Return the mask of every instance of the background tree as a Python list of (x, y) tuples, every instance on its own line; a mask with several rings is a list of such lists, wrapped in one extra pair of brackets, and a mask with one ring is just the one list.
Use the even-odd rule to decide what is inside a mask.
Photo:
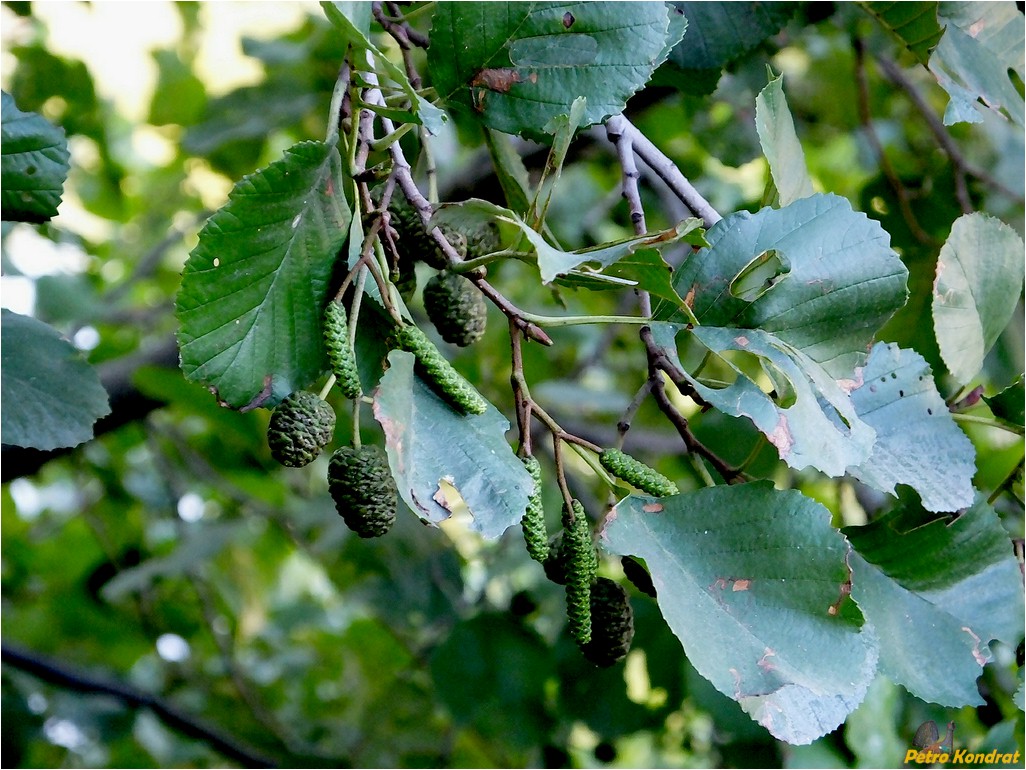
[[(97, 92), (88, 63), (55, 54), (31, 5), (5, 2), (5, 60), (2, 132), (5, 303), (31, 283), (34, 304), (3, 315), (3, 752), (6, 765), (258, 766), (893, 765), (935, 725), (954, 721), (956, 747), (1022, 749), (1023, 15), (1012, 3), (323, 4), (287, 35), (242, 41), (264, 77), (226, 92), (200, 74), (199, 51), (212, 6), (176, 5), (182, 35), (152, 56), (159, 73), (146, 121), (132, 123)], [(327, 480), (331, 452), (351, 444), (384, 447), (401, 504), (388, 535), (363, 540), (338, 519)], [(301, 469), (280, 467), (268, 447), (268, 411), (297, 389), (325, 396), (338, 416), (328, 450)], [(484, 333), (461, 348), (422, 291), (441, 267), (489, 302)], [(355, 354), (363, 396), (334, 387), (322, 333), (323, 309), (336, 296), (348, 311), (340, 351)], [(532, 494), (540, 494), (546, 534), (562, 529), (571, 565), (531, 561), (519, 524)], [(420, 353), (434, 349), (467, 380), (455, 397), (451, 372), (431, 378)], [(34, 259), (69, 254), (70, 269), (42, 276)], [(159, 160), (138, 151), (145, 136), (167, 150)], [(604, 450), (622, 447), (654, 471)], [(386, 340), (428, 334), (388, 352)]]

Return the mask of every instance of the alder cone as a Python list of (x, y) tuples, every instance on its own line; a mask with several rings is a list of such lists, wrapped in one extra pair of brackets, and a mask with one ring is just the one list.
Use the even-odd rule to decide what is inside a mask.
[(328, 478), (329, 491), (339, 513), (348, 527), (362, 538), (371, 538), (385, 535), (395, 522), (398, 495), (396, 486), (389, 469), (387, 459), (382, 449), (374, 445), (366, 445), (359, 448), (345, 447), (336, 450), (329, 461)]
[(487, 318), (487, 306), (481, 292), (467, 279), (457, 274), (446, 271), (438, 274), (431, 278), (424, 287), (423, 294), (424, 305), (428, 316), (445, 342), (464, 347), (477, 341), (484, 335)]
[(314, 393), (303, 391), (295, 391), (283, 400), (273, 412), (268, 425), (267, 440), (272, 457), (286, 467), (302, 467), (313, 461), (333, 437), (336, 419), (334, 409)]
[(630, 648), (634, 633), (633, 611), (629, 602), (626, 591), (617, 582), (601, 576), (591, 585), (591, 640), (580, 647), (585, 658), (597, 666), (608, 667), (625, 657)]

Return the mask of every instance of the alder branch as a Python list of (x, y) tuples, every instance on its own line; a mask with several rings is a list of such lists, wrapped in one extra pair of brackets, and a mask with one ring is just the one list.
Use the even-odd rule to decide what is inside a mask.
[(98, 678), (4, 641), (0, 648), (0, 659), (6, 664), (51, 684), (86, 694), (106, 695), (116, 698), (130, 708), (150, 710), (170, 727), (189, 737), (204, 741), (214, 750), (246, 767), (263, 768), (277, 768), (277, 763), (217, 729), (186, 713), (162, 699), (122, 683)]
[(608, 119), (606, 123), (607, 129), (627, 139), (637, 154), (693, 213), (703, 219), (706, 228), (710, 228), (723, 218), (688, 180), (673, 161), (669, 158), (621, 113)]

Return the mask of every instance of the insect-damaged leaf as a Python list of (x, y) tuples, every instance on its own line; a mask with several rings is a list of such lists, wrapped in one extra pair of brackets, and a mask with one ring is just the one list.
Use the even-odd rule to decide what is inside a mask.
[(684, 24), (669, 22), (673, 11), (663, 3), (578, 2), (572, 3), (461, 2), (439, 4), (433, 17), (429, 65), (437, 92), (451, 103), (460, 104), (481, 118), (485, 125), (504, 132), (541, 136), (541, 129), (556, 115), (568, 114), (575, 99), (582, 96), (588, 100), (582, 125), (591, 125), (622, 111), (628, 98), (645, 84), (670, 47), (682, 36)]
[(926, 509), (932, 511), (953, 511), (972, 504), (975, 449), (969, 439), (958, 427), (937, 390), (928, 365), (918, 353), (891, 344), (877, 343), (872, 350), (869, 359), (858, 375), (859, 384), (851, 393), (852, 402), (859, 417), (876, 430), (876, 441), (869, 459), (847, 471), (866, 484), (893, 494), (896, 484), (907, 484), (918, 492)]
[(829, 511), (795, 491), (778, 491), (768, 482), (733, 486), (719, 486), (662, 499), (631, 496), (620, 502), (605, 520), (600, 543), (614, 553), (644, 558), (656, 587), (660, 609), (696, 669), (724, 694), (736, 700), (745, 711), (777, 737), (790, 743), (808, 743), (835, 728), (860, 703), (876, 671), (876, 641), (863, 627), (860, 614), (848, 597), (847, 542), (831, 525)]
[(436, 524), (452, 515), (440, 484), (446, 482), (458, 492), (474, 517), (472, 527), (487, 538), (496, 538), (523, 517), (533, 481), (506, 441), (505, 432), (510, 427), (508, 422), (491, 404), (483, 415), (460, 415), (423, 383), (414, 373), (414, 356), (401, 351), (393, 351), (388, 355), (389, 368), (382, 378), (374, 400), (374, 414), (384, 431), (389, 462), (401, 496), (410, 508), (425, 521)]
[(187, 379), (211, 385), (222, 402), (236, 408), (272, 406), (294, 390), (308, 386), (327, 366), (321, 332), (321, 319), (334, 262), (347, 234), (351, 214), (341, 187), (341, 161), (336, 147), (319, 142), (303, 142), (287, 150), (282, 159), (236, 183), (227, 203), (205, 225), (185, 267), (181, 289), (176, 300), (182, 367)]
[[(709, 247), (690, 256), (676, 272), (675, 287), (679, 296), (687, 298), (698, 321), (704, 325), (764, 330), (804, 353), (834, 377), (847, 377), (864, 361), (876, 331), (906, 301), (907, 270), (889, 244), (889, 236), (878, 223), (853, 210), (847, 200), (834, 195), (817, 194), (796, 201), (781, 209), (764, 209), (756, 213), (740, 212), (722, 219), (705, 234)], [(766, 290), (752, 299), (734, 295), (728, 289), (755, 259), (771, 249), (784, 269)], [(664, 303), (655, 311), (658, 319), (688, 322), (686, 318)]]

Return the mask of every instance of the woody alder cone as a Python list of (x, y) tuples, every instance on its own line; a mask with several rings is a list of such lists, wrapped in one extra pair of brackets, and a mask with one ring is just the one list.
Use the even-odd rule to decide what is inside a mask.
[(333, 454), (329, 463), (328, 474), (329, 491), (337, 509), (347, 526), (362, 538), (378, 537), (386, 533), (396, 520), (397, 488), (389, 470), (387, 459), (382, 449), (375, 445), (365, 445), (358, 448), (342, 447)]
[(601, 667), (611, 666), (625, 656), (629, 650), (634, 634), (633, 612), (624, 589), (617, 583), (605, 577), (599, 577), (591, 588), (591, 640), (581, 647), (583, 655), (594, 664)]
[(438, 274), (430, 279), (424, 287), (423, 294), (424, 305), (428, 316), (444, 341), (461, 346), (467, 346), (479, 340), (485, 332), (487, 316), (487, 307), (481, 292), (467, 279), (457, 274), (446, 271)]
[(312, 392), (296, 391), (285, 398), (273, 412), (268, 425), (267, 440), (272, 457), (286, 467), (302, 467), (312, 462), (332, 439), (336, 420), (334, 411), (330, 405)]

